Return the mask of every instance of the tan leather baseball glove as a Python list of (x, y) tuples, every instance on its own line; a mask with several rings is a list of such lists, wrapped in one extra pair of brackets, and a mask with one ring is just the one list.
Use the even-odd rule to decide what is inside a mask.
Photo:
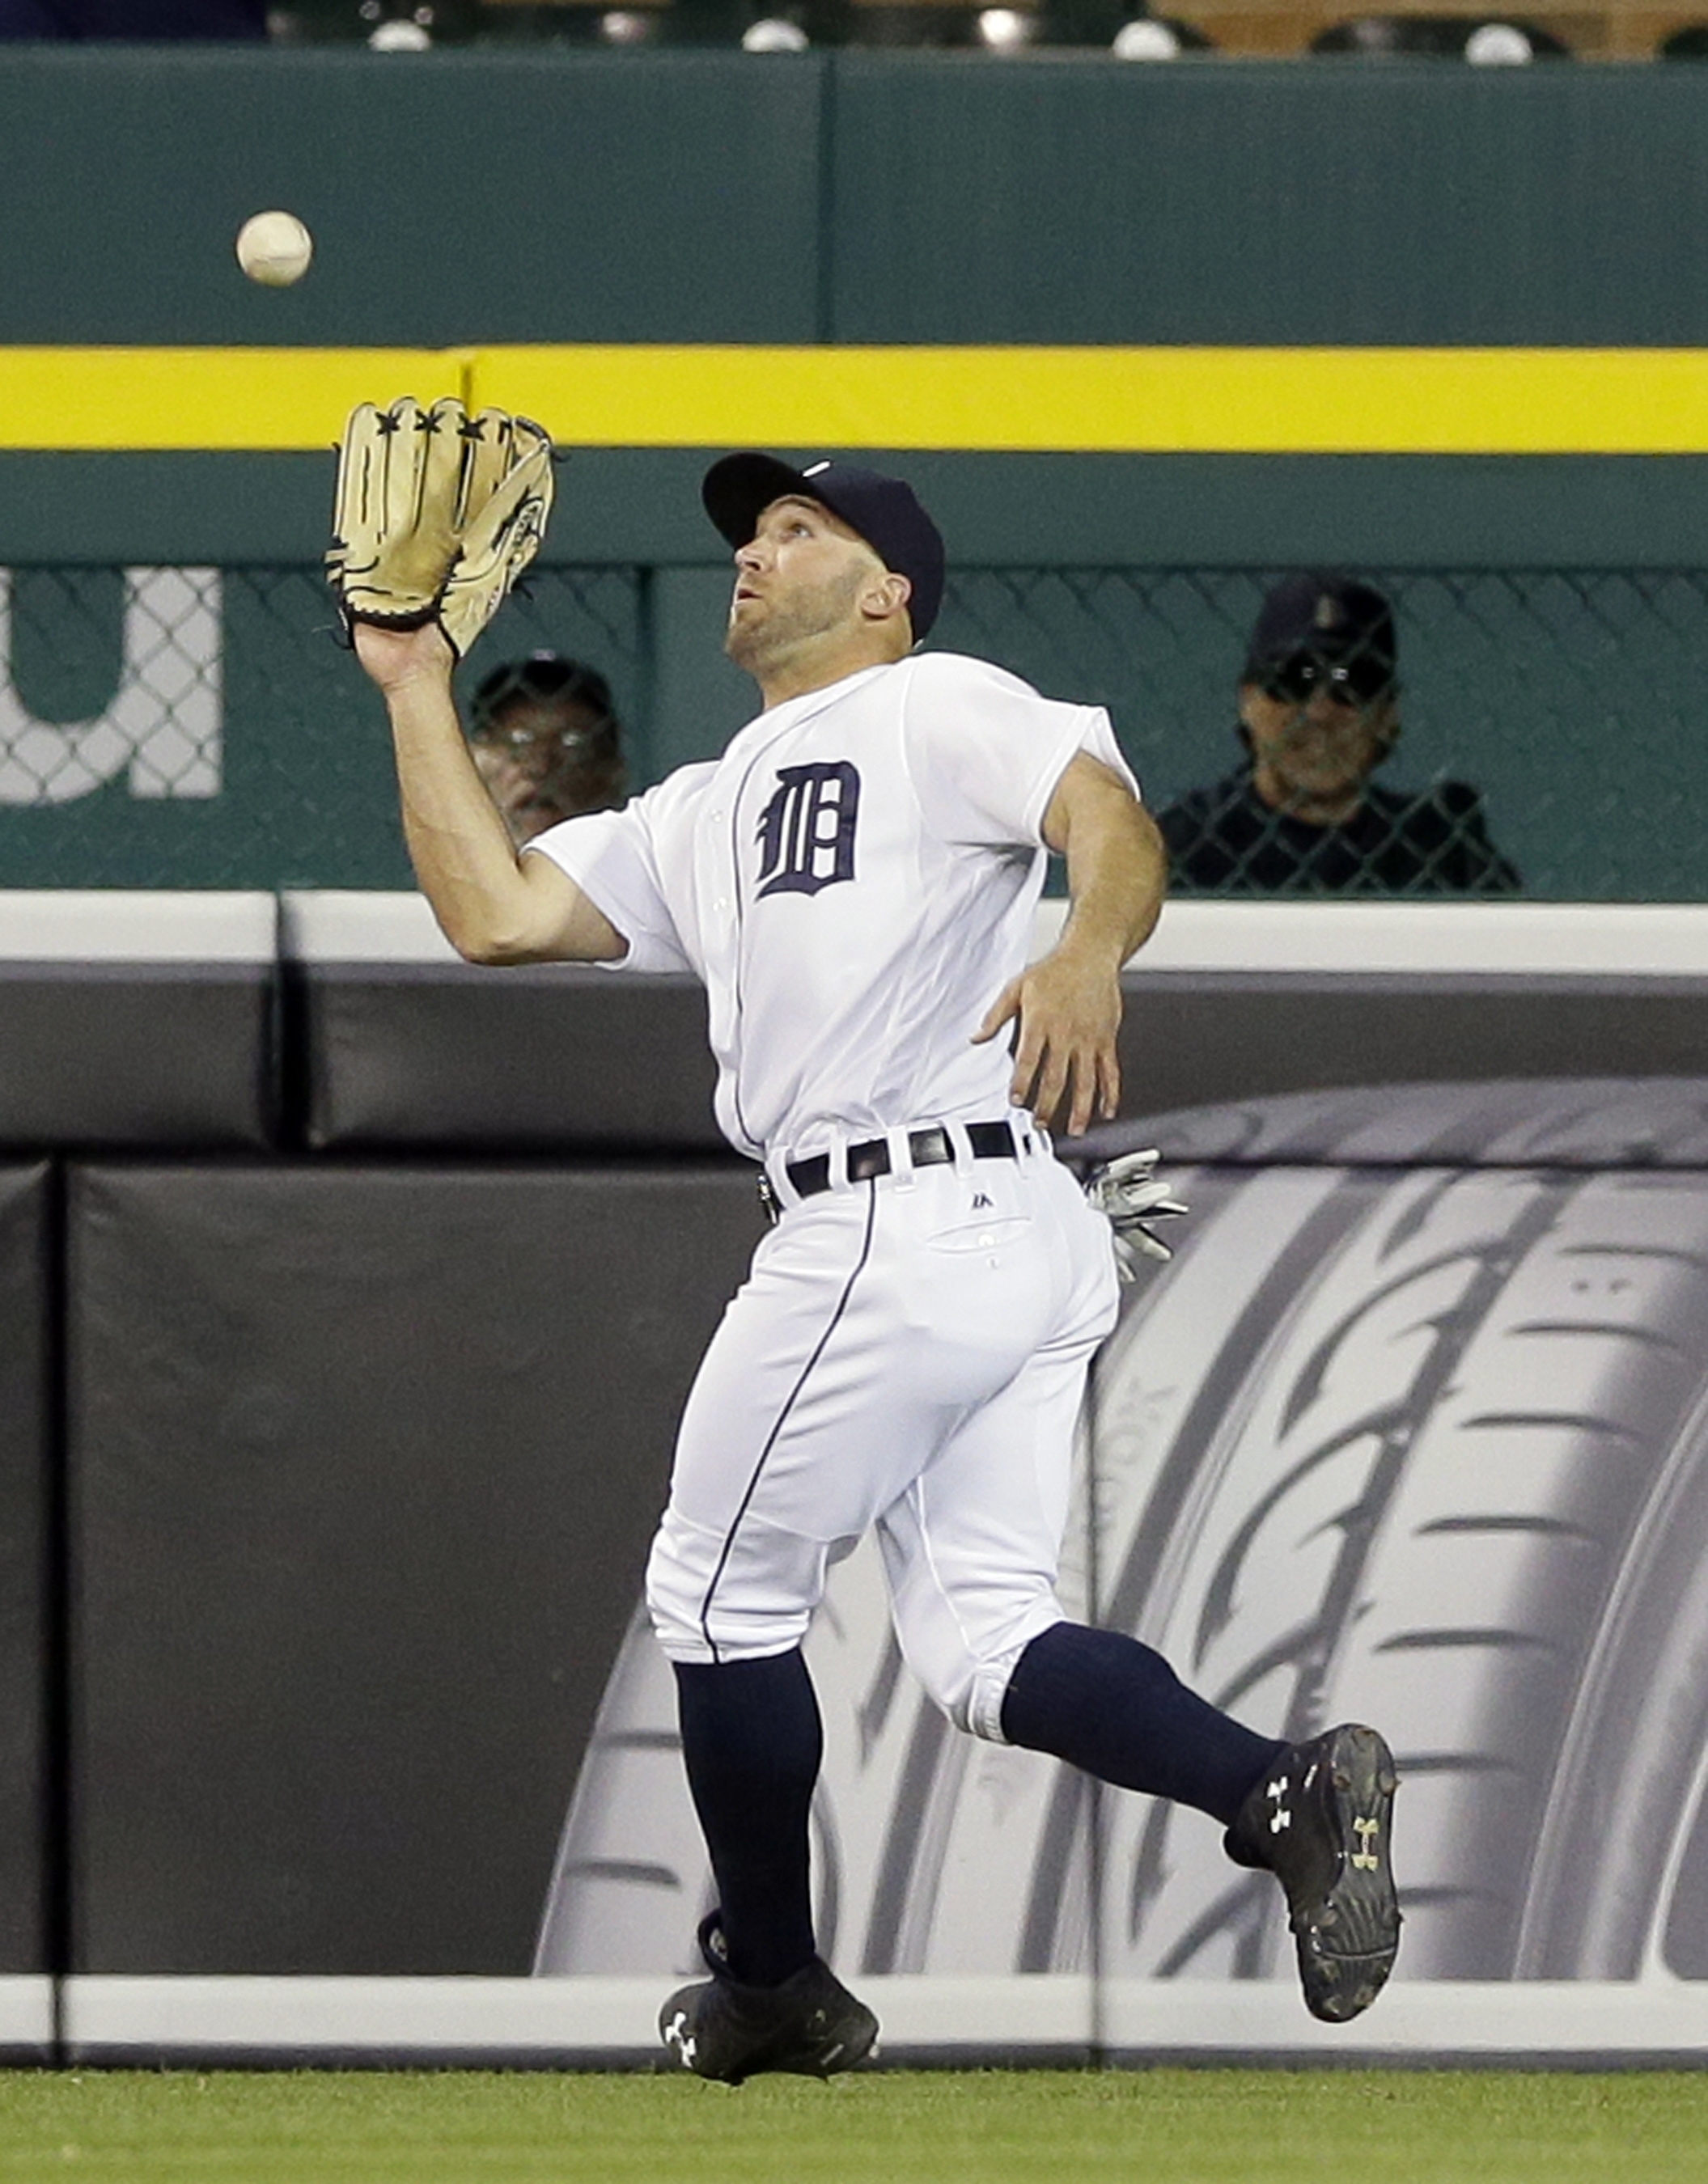
[(539, 549), (552, 502), (552, 444), (539, 425), (492, 408), (470, 416), (459, 399), (445, 398), (424, 409), (413, 397), (402, 397), (383, 410), (365, 403), (352, 411), (340, 443), (333, 538), (326, 564), (346, 637), (359, 621), (402, 630), (438, 621), (458, 657), (463, 657)]

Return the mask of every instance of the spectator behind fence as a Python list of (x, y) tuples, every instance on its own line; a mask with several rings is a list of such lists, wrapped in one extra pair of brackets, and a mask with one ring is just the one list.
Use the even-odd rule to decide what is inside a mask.
[(0, 41), (127, 42), (264, 40), (267, 36), (266, 0), (0, 0)]
[(469, 738), (477, 767), (518, 848), (562, 819), (621, 805), (628, 782), (621, 731), (607, 682), (595, 669), (547, 650), (494, 668), (477, 686), (469, 705)]
[(1397, 637), (1390, 603), (1371, 585), (1342, 575), (1300, 572), (1286, 577), (1266, 595), (1253, 627), (1239, 686), (1240, 733), (1248, 760), (1214, 785), (1189, 792), (1158, 816), (1176, 885), (1214, 893), (1512, 893), (1521, 885), (1516, 871), (1489, 840), (1478, 791), (1460, 781), (1442, 781), (1415, 793), (1380, 786), (1370, 778), (1399, 737)]

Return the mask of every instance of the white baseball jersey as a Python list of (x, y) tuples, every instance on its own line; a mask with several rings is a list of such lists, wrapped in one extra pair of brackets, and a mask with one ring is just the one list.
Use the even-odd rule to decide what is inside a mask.
[(1102, 710), (1046, 699), (1020, 679), (987, 663), (952, 654), (925, 654), (865, 671), (766, 711), (736, 733), (720, 759), (684, 767), (620, 811), (577, 816), (528, 844), (564, 869), (630, 944), (617, 970), (695, 972), (708, 989), (719, 1126), (740, 1151), (789, 1157), (921, 1122), (978, 1120), (1008, 1112), (1011, 1063), (1004, 1041), (973, 1045), (972, 1036), (1003, 985), (1024, 967), (1047, 861), (1041, 829), (1049, 800), (1074, 755), (1083, 749), (1135, 783)]

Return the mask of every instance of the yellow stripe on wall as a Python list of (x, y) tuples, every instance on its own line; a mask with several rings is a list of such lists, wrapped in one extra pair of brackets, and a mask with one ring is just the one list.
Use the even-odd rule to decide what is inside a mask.
[(326, 449), (337, 443), (347, 413), (360, 401), (412, 391), (425, 398), (461, 393), (467, 370), (467, 352), (410, 349), (61, 348), (0, 348), (0, 449), (163, 451)]
[(564, 445), (1203, 454), (1657, 454), (1708, 453), (1708, 351), (1649, 349), (1144, 348), (555, 346), (446, 350), (275, 348), (0, 348), (0, 449), (281, 450), (326, 448), (357, 400), (450, 393), (537, 417)]
[(1132, 348), (485, 348), (476, 353), (472, 379), (481, 400), (538, 417), (561, 440), (593, 444), (874, 448), (1071, 452), (1433, 454), (1684, 453), (1708, 451), (1708, 351)]

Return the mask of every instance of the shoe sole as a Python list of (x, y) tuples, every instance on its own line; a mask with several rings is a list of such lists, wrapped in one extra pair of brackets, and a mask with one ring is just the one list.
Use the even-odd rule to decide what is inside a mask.
[(845, 2026), (835, 2038), (815, 2048), (810, 2057), (780, 2061), (767, 2067), (823, 2077), (853, 2069), (874, 2054), (879, 2026), (877, 2019), (868, 2013), (864, 2022)]
[(1391, 1862), (1392, 1809), (1398, 1777), (1389, 1747), (1376, 1730), (1349, 1725), (1337, 1733), (1326, 1757), (1327, 1783), (1312, 1787), (1332, 1820), (1336, 1840), (1342, 1846), (1339, 1873), (1321, 1904), (1302, 1910), (1293, 1919), (1304, 1998), (1311, 2014), (1326, 2021), (1342, 2024), (1359, 2015), (1377, 1998), (1392, 1970), (1398, 1943), (1400, 1917)]

